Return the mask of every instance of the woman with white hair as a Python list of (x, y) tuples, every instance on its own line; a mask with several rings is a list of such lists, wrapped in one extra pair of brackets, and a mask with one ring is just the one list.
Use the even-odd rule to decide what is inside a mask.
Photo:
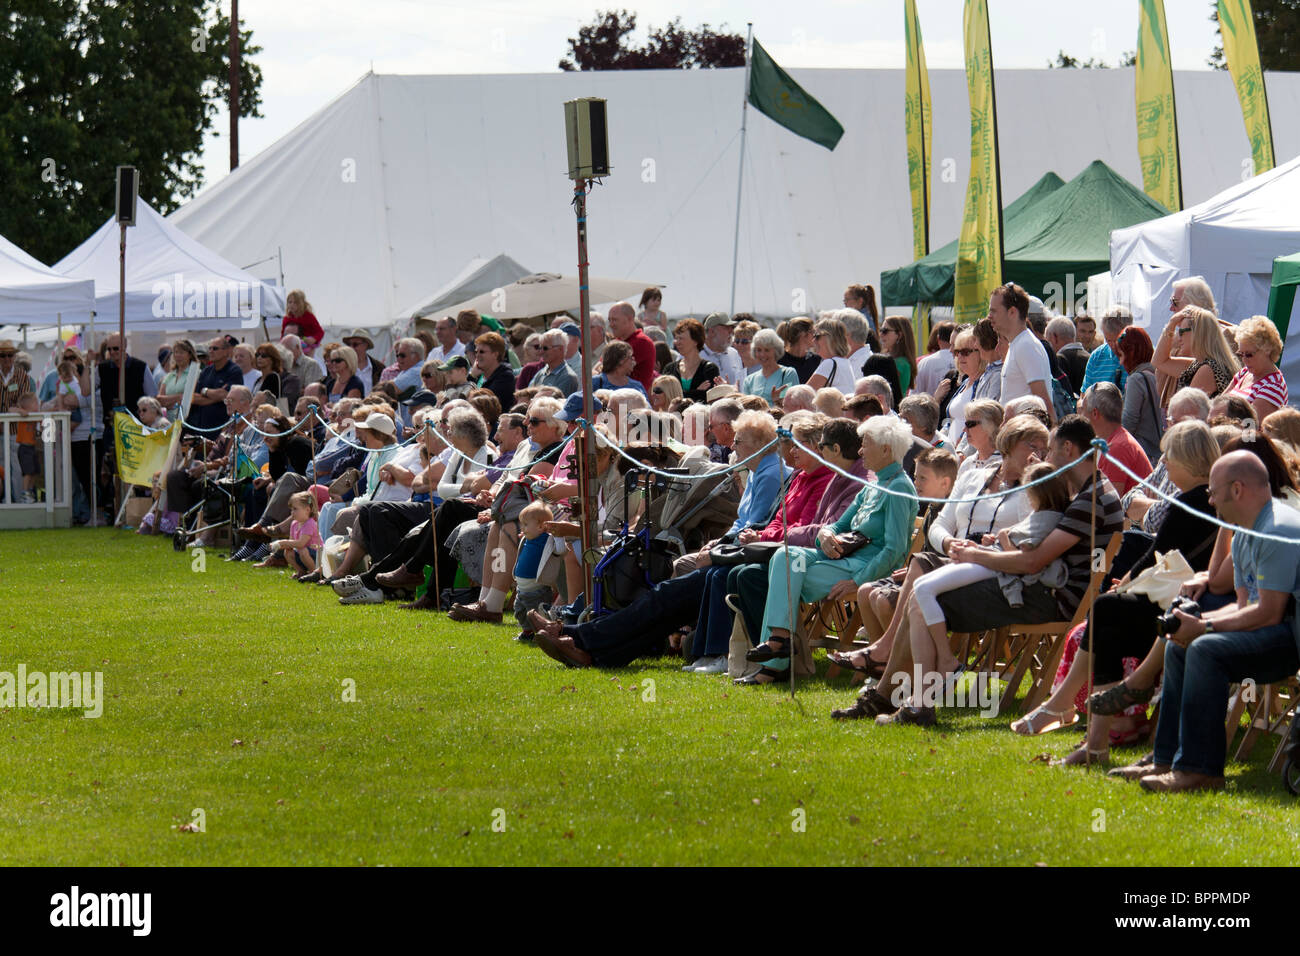
[(778, 364), (784, 352), (784, 343), (773, 329), (761, 329), (754, 335), (751, 345), (751, 352), (760, 367), (744, 378), (741, 393), (760, 397), (774, 406), (780, 403), (782, 393), (788, 388), (799, 384), (797, 372), (793, 368)]
[(821, 528), (814, 547), (779, 549), (769, 563), (769, 587), (761, 631), (768, 639), (748, 653), (748, 660), (765, 664), (766, 675), (760, 672), (758, 682), (786, 679), (798, 601), (850, 600), (861, 585), (894, 572), (902, 563), (910, 544), (917, 507), (915, 488), (903, 470), (902, 462), (912, 443), (912, 432), (906, 422), (894, 417), (878, 416), (867, 419), (858, 429), (862, 439), (861, 459), (868, 470), (875, 473), (876, 482), (866, 485), (836, 523)]

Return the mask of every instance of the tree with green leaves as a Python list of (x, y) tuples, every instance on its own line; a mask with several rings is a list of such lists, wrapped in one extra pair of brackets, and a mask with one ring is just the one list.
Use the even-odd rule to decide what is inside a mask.
[(745, 38), (741, 35), (715, 31), (706, 23), (693, 30), (685, 30), (679, 16), (661, 29), (651, 30), (645, 43), (638, 47), (632, 45), (631, 35), (636, 29), (636, 14), (624, 10), (598, 12), (592, 24), (580, 28), (577, 37), (568, 39), (569, 55), (559, 63), (560, 69), (567, 71), (645, 69), (682, 69), (744, 66), (745, 60)]
[[(1300, 0), (1251, 0), (1251, 4), (1261, 65), (1264, 71), (1300, 71)], [(1209, 66), (1218, 69), (1228, 69), (1223, 47), (1216, 46), (1207, 62)], [(1218, 5), (1212, 1), (1210, 20), (1215, 23), (1218, 31)]]
[[(204, 136), (213, 127), (228, 94), (229, 20), (216, 0), (9, 0), (7, 14), (0, 18), (0, 181), (5, 185), (5, 201), (0, 204), (0, 233), (42, 261), (55, 262), (87, 238), (113, 211), (116, 165), (138, 167), (140, 196), (164, 214), (173, 211), (203, 183), (199, 162)], [(261, 51), (241, 24), (240, 116), (260, 117), (261, 71), (252, 58)]]

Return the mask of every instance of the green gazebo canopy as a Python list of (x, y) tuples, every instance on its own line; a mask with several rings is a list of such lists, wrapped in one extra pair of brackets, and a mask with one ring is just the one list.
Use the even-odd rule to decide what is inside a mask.
[[(1109, 270), (1110, 231), (1168, 215), (1165, 208), (1097, 159), (1069, 182), (1053, 187), (1050, 180), (1061, 181), (1054, 173), (1048, 173), (1031, 190), (1004, 210), (1005, 281), (1013, 281), (1045, 300), (1053, 296), (1046, 287), (1057, 283), (1059, 296), (1066, 293), (1072, 276), (1075, 289), (1086, 284), (1087, 276)], [(909, 266), (882, 275), (882, 301), (887, 305), (904, 305), (925, 302), (951, 304), (957, 248), (956, 241)]]
[(1268, 309), (1268, 316), (1277, 328), (1283, 341), (1285, 342), (1295, 299), (1297, 285), (1300, 285), (1300, 252), (1289, 256), (1279, 257), (1274, 260)]
[[(882, 303), (889, 305), (914, 305), (920, 302), (952, 303), (954, 292), (954, 276), (959, 241), (955, 239), (909, 265), (882, 273), (881, 281)], [(1003, 228), (1008, 231), (1017, 218), (1032, 205), (1064, 185), (1064, 181), (1054, 172), (1048, 171), (1030, 189), (1003, 209)]]

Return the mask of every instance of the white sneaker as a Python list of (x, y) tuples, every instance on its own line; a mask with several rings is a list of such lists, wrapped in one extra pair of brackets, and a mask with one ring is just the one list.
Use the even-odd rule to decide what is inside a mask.
[(336, 594), (342, 596), (346, 596), (354, 594), (361, 590), (364, 586), (359, 575), (350, 575), (339, 581), (333, 583), (332, 587)]
[(726, 673), (728, 666), (728, 659), (726, 655), (717, 655), (719, 656), (707, 657), (702, 659), (693, 670), (694, 673), (703, 674), (713, 674)]
[(339, 598), (339, 603), (344, 605), (361, 604), (383, 604), (385, 599), (382, 590), (366, 588), (363, 584), (356, 592)]
[(682, 666), (681, 669), (684, 672), (694, 672), (696, 668), (703, 661), (699, 660), (694, 660)]

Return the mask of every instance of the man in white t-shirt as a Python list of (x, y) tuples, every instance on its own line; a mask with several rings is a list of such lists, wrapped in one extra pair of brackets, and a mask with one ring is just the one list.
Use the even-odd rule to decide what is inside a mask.
[(1050, 388), (1050, 367), (1042, 345), (1029, 329), (1027, 322), (1029, 298), (1025, 290), (1013, 283), (1008, 283), (994, 290), (990, 297), (989, 317), (997, 331), (1008, 340), (1008, 351), (1001, 370), (1001, 401), (1003, 405), (1021, 396), (1036, 395), (1044, 401), (1049, 418), (1055, 424), (1055, 416)]
[(727, 382), (739, 388), (743, 381), (744, 375), (743, 363), (739, 354), (730, 344), (734, 321), (727, 313), (715, 312), (707, 316), (704, 323), (706, 346), (700, 351), (703, 357), (717, 365), (721, 377)]

